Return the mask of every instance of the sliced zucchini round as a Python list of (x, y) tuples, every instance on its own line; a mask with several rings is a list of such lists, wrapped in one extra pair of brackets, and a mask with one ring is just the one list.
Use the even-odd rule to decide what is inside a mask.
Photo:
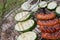
[(35, 32), (29, 31), (30, 32), (23, 33), (20, 35), (19, 36), (17, 39), (18, 40), (36, 40), (37, 36)]
[(51, 2), (50, 2), (47, 7), (48, 9), (52, 10), (56, 8), (57, 6), (57, 2), (55, 1)]
[(59, 5), (56, 9), (56, 13), (59, 17), (60, 15), (60, 7)]
[(38, 6), (37, 6), (30, 11), (34, 12), (38, 10)]
[(24, 22), (20, 22), (15, 25), (15, 30), (23, 32), (32, 31), (36, 26), (35, 21), (31, 19), (29, 20), (28, 20)]
[(21, 7), (23, 10), (29, 10), (31, 6), (28, 2), (26, 2), (22, 4)]
[(41, 1), (39, 4), (40, 9), (41, 8), (45, 8), (47, 6), (47, 2), (45, 1)]
[(32, 17), (30, 16), (32, 16), (30, 12), (25, 12), (27, 11), (16, 14), (15, 19), (17, 21), (24, 21), (30, 18)]

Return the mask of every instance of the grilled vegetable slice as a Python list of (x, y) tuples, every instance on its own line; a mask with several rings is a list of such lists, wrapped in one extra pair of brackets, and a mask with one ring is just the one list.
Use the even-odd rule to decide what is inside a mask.
[(47, 6), (47, 2), (45, 1), (43, 1), (39, 3), (39, 7), (44, 8)]
[(48, 9), (52, 10), (56, 8), (57, 6), (57, 2), (53, 1), (54, 2), (50, 2), (47, 7)]
[(36, 26), (35, 22), (33, 22), (35, 21), (31, 19), (29, 20), (28, 20), (24, 22), (20, 22), (15, 25), (15, 30), (23, 32), (25, 32), (33, 30)]
[(26, 2), (22, 4), (21, 7), (23, 10), (29, 10), (31, 6), (28, 2)]
[(59, 5), (56, 9), (56, 12), (59, 17), (60, 15), (60, 7)]
[(33, 32), (29, 31), (29, 32), (24, 33), (20, 35), (19, 36), (17, 39), (18, 40), (36, 40), (37, 36), (35, 32)]
[(34, 12), (38, 10), (38, 6), (37, 6), (30, 11)]
[(25, 12), (27, 11), (16, 14), (15, 19), (17, 21), (24, 21), (30, 18), (31, 18), (31, 13), (29, 12)]

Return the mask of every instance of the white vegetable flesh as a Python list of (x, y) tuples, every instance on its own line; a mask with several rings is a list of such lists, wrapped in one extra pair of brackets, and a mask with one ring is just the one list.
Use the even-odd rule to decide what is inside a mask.
[(56, 13), (60, 14), (60, 7), (59, 5), (56, 9)]
[(20, 22), (15, 25), (15, 30), (20, 31), (24, 31), (30, 29), (32, 26), (33, 28), (34, 22), (35, 24), (34, 20), (30, 19), (31, 20), (28, 20), (24, 22)]
[(19, 40), (35, 40), (36, 38), (37, 37), (35, 32), (25, 32), (27, 33), (23, 33), (16, 39)]
[(20, 12), (22, 13), (18, 13), (15, 17), (16, 22), (17, 21), (21, 21), (25, 20), (30, 16), (30, 12)]
[(49, 9), (55, 9), (57, 6), (57, 2), (53, 1), (54, 2), (50, 2), (47, 7)]

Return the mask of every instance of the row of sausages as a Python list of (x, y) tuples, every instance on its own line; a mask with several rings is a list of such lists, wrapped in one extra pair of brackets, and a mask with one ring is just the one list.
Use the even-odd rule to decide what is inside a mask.
[(36, 15), (36, 17), (38, 20), (37, 19), (37, 24), (40, 26), (39, 29), (42, 33), (42, 38), (51, 39), (56, 39), (60, 38), (60, 30), (59, 32), (60, 28), (60, 19), (56, 18), (56, 14), (52, 12), (53, 13), (46, 14), (40, 13)]

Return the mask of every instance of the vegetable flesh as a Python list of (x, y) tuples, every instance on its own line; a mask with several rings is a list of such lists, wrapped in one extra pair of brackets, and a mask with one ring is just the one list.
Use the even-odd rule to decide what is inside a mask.
[(20, 31), (24, 31), (29, 29), (34, 26), (35, 22), (31, 19), (29, 20), (28, 20), (24, 22), (20, 22), (15, 25), (15, 30)]
[(39, 7), (44, 8), (47, 6), (47, 2), (45, 1), (43, 1), (39, 3)]
[(15, 17), (15, 20), (18, 21), (23, 21), (29, 18), (31, 14), (28, 12), (20, 12), (22, 13), (18, 13)]
[(56, 9), (56, 13), (59, 14), (60, 14), (60, 7), (59, 5)]
[(50, 2), (47, 7), (49, 9), (55, 9), (57, 6), (57, 2), (53, 1), (54, 2)]
[(35, 40), (36, 38), (37, 37), (35, 32), (28, 32), (21, 34), (18, 38), (17, 40)]

